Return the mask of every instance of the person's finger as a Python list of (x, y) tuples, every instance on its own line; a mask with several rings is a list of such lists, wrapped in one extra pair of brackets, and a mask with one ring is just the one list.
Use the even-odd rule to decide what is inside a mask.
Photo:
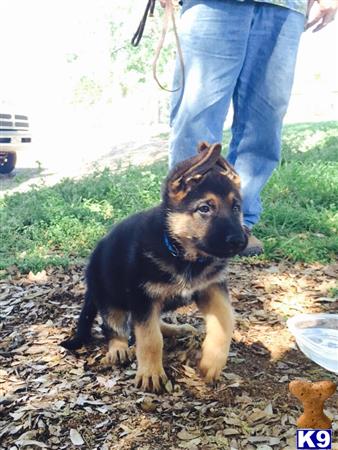
[(317, 32), (324, 28), (330, 23), (334, 20), (335, 16), (335, 11), (331, 11), (324, 15), (324, 16), (320, 24), (318, 24), (316, 28), (313, 29), (313, 32)]
[(324, 28), (327, 24), (327, 23), (323, 21), (312, 30), (313, 33), (317, 32)]
[(306, 30), (307, 30), (315, 25), (320, 21), (323, 19), (323, 13), (321, 10), (313, 19), (306, 24), (305, 29)]

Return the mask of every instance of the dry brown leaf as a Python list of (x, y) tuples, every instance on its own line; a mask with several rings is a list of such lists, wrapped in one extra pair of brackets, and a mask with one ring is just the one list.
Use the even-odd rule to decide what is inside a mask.
[(16, 443), (18, 445), (22, 448), (28, 446), (33, 446), (41, 448), (48, 448), (48, 444), (47, 446), (45, 443), (35, 440), (17, 440)]
[(80, 433), (75, 429), (70, 429), (69, 436), (72, 443), (76, 446), (80, 446), (84, 444), (84, 441)]
[(201, 443), (201, 439), (200, 438), (196, 438), (189, 441), (186, 441), (179, 444), (179, 448), (183, 448), (191, 450), (197, 450), (200, 443)]
[(226, 436), (228, 436), (240, 434), (240, 431), (234, 428), (225, 428), (227, 429), (223, 430), (223, 434)]
[(328, 265), (323, 268), (323, 272), (327, 275), (336, 279), (338, 279), (338, 263), (334, 264)]
[(269, 417), (269, 414), (267, 412), (259, 410), (256, 410), (248, 416), (248, 419), (249, 423), (255, 423), (265, 420)]
[(157, 409), (157, 405), (151, 397), (145, 397), (141, 403), (140, 402), (140, 406), (144, 412), (152, 412), (156, 410)]
[(196, 438), (200, 436), (200, 434), (201, 434), (199, 430), (187, 431), (185, 428), (177, 433), (177, 437), (181, 440), (186, 440), (188, 441)]
[(47, 274), (45, 270), (40, 271), (42, 272), (37, 272), (35, 275), (33, 272), (29, 272), (27, 279), (32, 282), (36, 282), (41, 283), (47, 282), (48, 279)]

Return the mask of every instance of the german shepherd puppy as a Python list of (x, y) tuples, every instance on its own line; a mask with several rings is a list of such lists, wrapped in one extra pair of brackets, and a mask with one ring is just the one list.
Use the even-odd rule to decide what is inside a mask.
[(79, 318), (75, 337), (62, 343), (65, 348), (72, 350), (79, 348), (90, 340), (92, 324), (98, 312), (103, 320), (102, 330), (108, 341), (108, 351), (104, 362), (112, 364), (129, 360), (128, 338), (132, 329), (136, 339), (137, 372), (135, 384), (145, 390), (159, 391), (167, 379), (162, 363), (163, 335), (178, 335), (195, 329), (189, 325), (175, 325), (162, 322), (160, 318), (161, 312), (175, 309), (194, 300), (206, 321), (206, 336), (203, 343), (200, 367), (202, 374), (208, 382), (217, 379), (226, 363), (230, 345), (234, 321), (225, 279), (227, 259), (241, 252), (247, 246), (247, 236), (242, 224), (241, 202), (239, 177), (234, 170), (221, 156), (221, 144), (200, 143), (197, 155), (178, 164), (167, 177), (162, 194), (162, 201), (160, 205), (129, 217), (114, 227), (111, 232), (100, 241), (91, 256), (86, 274), (87, 288), (84, 305)]

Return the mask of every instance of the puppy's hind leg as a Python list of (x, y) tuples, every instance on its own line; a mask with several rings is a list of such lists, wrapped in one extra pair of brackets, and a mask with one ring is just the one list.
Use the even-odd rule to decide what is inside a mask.
[(71, 339), (62, 342), (60, 345), (69, 350), (75, 350), (80, 348), (89, 342), (91, 337), (91, 329), (95, 318), (97, 314), (97, 307), (94, 301), (93, 290), (87, 289), (85, 296), (84, 304), (78, 320), (77, 327), (76, 335)]
[(108, 314), (103, 315), (103, 321), (102, 330), (108, 341), (108, 350), (101, 363), (106, 366), (108, 365), (123, 364), (133, 359), (133, 351), (128, 345), (128, 338), (130, 330), (129, 323), (129, 315), (127, 312), (117, 309), (111, 309)]

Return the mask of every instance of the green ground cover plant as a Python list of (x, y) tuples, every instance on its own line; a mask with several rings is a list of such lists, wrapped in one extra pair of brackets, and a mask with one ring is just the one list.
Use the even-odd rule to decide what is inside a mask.
[[(100, 238), (115, 223), (130, 214), (158, 203), (162, 182), (167, 172), (167, 161), (163, 161), (146, 167), (133, 167), (113, 173), (108, 169), (96, 172), (79, 180), (67, 179), (52, 187), (34, 188), (27, 192), (8, 195), (0, 200), (0, 222), (1, 228), (0, 269), (4, 272), (14, 265), (24, 272), (31, 271), (36, 272), (50, 265), (67, 265), (84, 261)], [(290, 125), (284, 128), (282, 161), (263, 192), (264, 211), (261, 222), (255, 229), (255, 234), (265, 242), (265, 254), (261, 258), (268, 260), (281, 260), (328, 263), (336, 259), (338, 252), (338, 124), (333, 122)], [(226, 149), (230, 134), (225, 132), (224, 143)]]

